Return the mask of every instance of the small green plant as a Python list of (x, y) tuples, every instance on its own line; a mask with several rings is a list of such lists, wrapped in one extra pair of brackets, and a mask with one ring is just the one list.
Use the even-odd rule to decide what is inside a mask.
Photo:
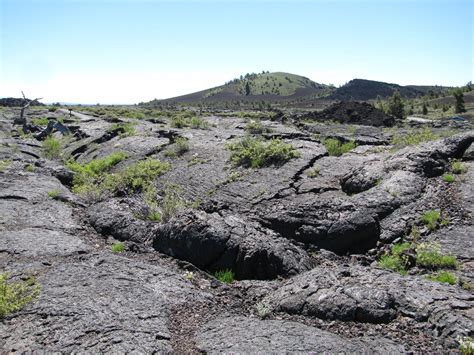
[(264, 319), (265, 318), (271, 313), (271, 309), (270, 305), (266, 302), (262, 301), (263, 302), (258, 302), (256, 305), (256, 309), (258, 314), (260, 318)]
[(11, 162), (10, 160), (0, 160), (0, 172), (2, 172), (8, 168), (10, 166)]
[(404, 242), (406, 243), (399, 243), (392, 246), (390, 253), (387, 253), (381, 257), (378, 263), (380, 267), (394, 271), (395, 271), (403, 275), (407, 274), (407, 260), (403, 253), (408, 250), (412, 247), (411, 243)]
[(111, 251), (114, 253), (120, 253), (124, 251), (125, 250), (125, 246), (123, 242), (115, 242), (111, 247)]
[(44, 155), (49, 159), (55, 159), (60, 157), (62, 146), (61, 141), (52, 136), (49, 136), (44, 140), (42, 145), (44, 150)]
[(313, 178), (319, 175), (320, 171), (320, 166), (314, 166), (312, 169), (308, 170), (307, 175), (309, 178)]
[(231, 151), (230, 161), (235, 165), (240, 166), (256, 168), (272, 165), (281, 165), (289, 160), (300, 156), (299, 152), (290, 144), (284, 142), (278, 139), (273, 139), (268, 142), (249, 136), (248, 136), (235, 143), (231, 143), (226, 146), (227, 149)]
[(208, 129), (209, 127), (209, 123), (201, 118), (195, 116), (190, 119), (189, 124), (190, 127), (196, 129)]
[(441, 253), (441, 246), (437, 243), (419, 243), (416, 248), (416, 261), (417, 265), (428, 268), (436, 269), (437, 268), (455, 268), (457, 265), (457, 260), (455, 256), (451, 255), (445, 255)]
[(447, 283), (451, 285), (455, 285), (457, 280), (455, 275), (452, 273), (448, 271), (441, 271), (437, 273), (426, 277), (430, 280), (442, 283)]
[(184, 154), (189, 151), (189, 143), (187, 139), (185, 138), (180, 137), (176, 139), (174, 143), (164, 154), (167, 157), (174, 158), (178, 156), (182, 156)]
[(448, 174), (444, 174), (443, 176), (443, 180), (448, 183), (452, 183), (456, 180), (455, 179), (454, 175)]
[(467, 172), (468, 170), (468, 169), (467, 165), (458, 160), (456, 160), (452, 162), (451, 169), (454, 174), (463, 174)]
[(148, 215), (148, 220), (155, 222), (161, 222), (162, 220), (162, 216), (160, 212), (156, 211), (151, 211)]
[(356, 147), (358, 145), (353, 141), (352, 141), (342, 144), (339, 140), (331, 138), (328, 138), (324, 140), (324, 144), (330, 156), (340, 156), (343, 154), (348, 152)]
[(9, 281), (9, 273), (0, 273), (0, 319), (2, 319), (6, 316), (14, 312), (21, 310), (24, 306), (32, 301), (39, 296), (40, 290), (40, 286), (32, 275), (27, 280), (14, 282)]
[(233, 271), (229, 269), (225, 269), (225, 270), (216, 271), (214, 274), (214, 277), (218, 279), (220, 281), (224, 283), (230, 284), (231, 283), (234, 281), (234, 276), (235, 276)]
[(36, 118), (31, 120), (31, 122), (33, 125), (42, 126), (47, 126), (49, 121), (48, 118), (44, 117), (40, 118)]
[(34, 172), (35, 168), (34, 165), (30, 164), (28, 164), (25, 168), (26, 171), (29, 172)]
[(193, 276), (194, 276), (192, 271), (186, 271), (183, 276), (186, 280), (191, 281), (193, 280)]
[(184, 200), (179, 196), (180, 189), (178, 185), (168, 184), (165, 189), (164, 194), (163, 200), (161, 206), (162, 218), (163, 222), (167, 222), (183, 208), (185, 207)]
[(426, 225), (429, 230), (432, 231), (436, 230), (441, 215), (439, 211), (433, 210), (432, 210), (425, 212), (421, 217), (421, 219), (422, 223)]
[(59, 190), (52, 190), (48, 192), (48, 196), (53, 199), (57, 198), (59, 196), (60, 192)]
[(459, 349), (461, 354), (464, 355), (470, 355), (474, 354), (474, 342), (472, 338), (467, 336), (463, 337), (459, 336), (456, 338), (459, 344)]

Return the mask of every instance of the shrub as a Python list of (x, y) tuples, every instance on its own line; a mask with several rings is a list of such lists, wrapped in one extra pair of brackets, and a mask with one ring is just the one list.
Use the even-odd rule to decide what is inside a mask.
[(330, 138), (324, 140), (324, 144), (330, 156), (340, 156), (343, 154), (348, 152), (356, 147), (358, 145), (353, 141), (352, 141), (342, 144), (339, 140)]
[(434, 231), (437, 227), (440, 219), (440, 211), (431, 210), (426, 212), (422, 215), (421, 220), (428, 228), (430, 231)]
[(156, 222), (161, 222), (162, 220), (162, 216), (160, 212), (156, 211), (152, 211), (148, 214), (147, 218), (151, 221)]
[(170, 164), (161, 162), (150, 158), (129, 166), (122, 171), (116, 174), (110, 174), (104, 181), (105, 187), (112, 192), (124, 191), (129, 192), (144, 191), (156, 177), (162, 174), (170, 169)]
[(456, 160), (457, 161), (453, 161), (452, 164), (451, 168), (453, 173), (456, 174), (463, 174), (467, 172), (468, 170), (468, 169), (467, 165), (461, 162)]
[(433, 275), (426, 277), (430, 280), (442, 283), (447, 283), (451, 285), (455, 285), (457, 280), (455, 275), (453, 273), (446, 271), (441, 271)]
[(28, 164), (25, 168), (26, 171), (29, 172), (34, 172), (35, 168), (34, 165), (30, 164)]
[(234, 273), (233, 271), (229, 269), (225, 269), (225, 270), (216, 271), (214, 274), (214, 277), (218, 279), (220, 281), (224, 283), (230, 284), (231, 283), (234, 281)]
[(44, 149), (44, 155), (49, 159), (54, 159), (59, 157), (61, 152), (62, 145), (60, 141), (54, 137), (53, 136), (49, 136), (44, 140), (42, 145)]
[(26, 281), (8, 282), (9, 276), (6, 272), (0, 275), (0, 319), (2, 319), (6, 316), (23, 308), (28, 303), (32, 301), (39, 296), (40, 291), (40, 287), (35, 278), (30, 276)]
[(120, 253), (124, 251), (125, 250), (125, 246), (123, 242), (115, 242), (111, 247), (111, 251), (114, 253)]
[(47, 126), (49, 121), (48, 118), (44, 117), (40, 118), (36, 118), (31, 120), (31, 122), (33, 125), (42, 126)]
[(451, 183), (455, 181), (455, 177), (453, 175), (449, 174), (444, 174), (443, 176), (443, 180), (448, 183)]
[(435, 243), (420, 243), (416, 248), (416, 261), (417, 265), (428, 268), (455, 268), (457, 265), (457, 260), (455, 256), (451, 255), (445, 255), (441, 253), (441, 249), (439, 244)]
[(234, 165), (247, 167), (258, 168), (271, 165), (281, 165), (289, 160), (300, 156), (297, 150), (290, 144), (285, 143), (277, 138), (267, 142), (248, 136), (235, 143), (231, 143), (226, 146), (231, 152), (230, 160)]
[(50, 106), (48, 109), (49, 112), (55, 112), (57, 109), (57, 107), (55, 106)]

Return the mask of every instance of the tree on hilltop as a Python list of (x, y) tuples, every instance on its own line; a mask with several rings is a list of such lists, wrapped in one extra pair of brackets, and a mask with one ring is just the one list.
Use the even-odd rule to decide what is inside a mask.
[(455, 113), (461, 113), (466, 112), (465, 106), (464, 103), (464, 97), (462, 89), (457, 88), (453, 93), (453, 95), (455, 99)]
[(404, 104), (400, 93), (397, 89), (390, 99), (388, 107), (389, 109), (389, 113), (395, 117), (399, 119), (403, 119), (405, 116), (404, 108)]

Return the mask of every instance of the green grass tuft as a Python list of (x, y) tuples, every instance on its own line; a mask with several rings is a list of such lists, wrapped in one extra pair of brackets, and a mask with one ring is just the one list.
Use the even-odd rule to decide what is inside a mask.
[(220, 281), (224, 283), (230, 284), (231, 283), (234, 281), (234, 276), (235, 276), (233, 271), (229, 269), (225, 269), (225, 270), (216, 271), (214, 274), (214, 277), (218, 279)]
[(40, 118), (36, 118), (31, 120), (31, 122), (33, 125), (40, 126), (47, 126), (49, 121), (48, 118), (44, 117)]
[(451, 169), (454, 174), (463, 174), (467, 172), (468, 170), (468, 166), (465, 164), (457, 160), (456, 160), (452, 162)]
[(120, 253), (124, 251), (125, 250), (125, 246), (123, 242), (115, 242), (111, 247), (111, 251), (114, 253)]
[(421, 216), (421, 219), (422, 223), (426, 225), (430, 231), (432, 231), (436, 230), (439, 221), (441, 216), (439, 211), (431, 210), (426, 212)]
[(343, 154), (348, 152), (356, 147), (358, 145), (353, 141), (352, 141), (342, 144), (339, 140), (330, 138), (328, 138), (324, 140), (324, 144), (330, 156), (340, 156)]
[(448, 183), (452, 183), (456, 180), (455, 179), (454, 175), (448, 174), (444, 174), (443, 176), (443, 180)]
[(439, 244), (435, 243), (420, 243), (416, 248), (416, 261), (417, 265), (428, 268), (456, 268), (457, 264), (457, 260), (455, 256), (451, 255), (445, 255), (441, 253), (441, 249)]
[(226, 144), (227, 149), (231, 151), (230, 161), (236, 166), (240, 166), (256, 168), (272, 165), (281, 165), (293, 158), (299, 157), (301, 155), (293, 146), (278, 139), (274, 139), (268, 142), (252, 137), (248, 136), (235, 143)]
[(60, 157), (61, 153), (62, 146), (61, 141), (52, 136), (49, 136), (44, 140), (42, 145), (44, 150), (44, 154), (46, 158), (51, 159), (55, 159)]
[(447, 283), (451, 285), (455, 285), (457, 281), (456, 276), (452, 273), (448, 271), (441, 271), (433, 275), (426, 277), (430, 280), (442, 283)]

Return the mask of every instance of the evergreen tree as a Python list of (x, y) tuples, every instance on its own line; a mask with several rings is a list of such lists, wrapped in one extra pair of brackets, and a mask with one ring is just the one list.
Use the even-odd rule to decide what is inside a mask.
[(427, 103), (423, 103), (422, 113), (423, 115), (427, 115), (428, 114), (428, 110), (426, 104)]
[(401, 96), (399, 91), (397, 90), (396, 90), (390, 99), (389, 104), (389, 110), (388, 110), (390, 114), (399, 119), (403, 119), (405, 116), (404, 108), (404, 104)]
[(250, 95), (250, 86), (248, 81), (247, 80), (245, 87), (245, 94), (246, 96)]
[(455, 113), (461, 113), (466, 112), (466, 110), (464, 104), (464, 98), (463, 91), (460, 89), (456, 89), (453, 94), (454, 97), (456, 102), (455, 103)]

